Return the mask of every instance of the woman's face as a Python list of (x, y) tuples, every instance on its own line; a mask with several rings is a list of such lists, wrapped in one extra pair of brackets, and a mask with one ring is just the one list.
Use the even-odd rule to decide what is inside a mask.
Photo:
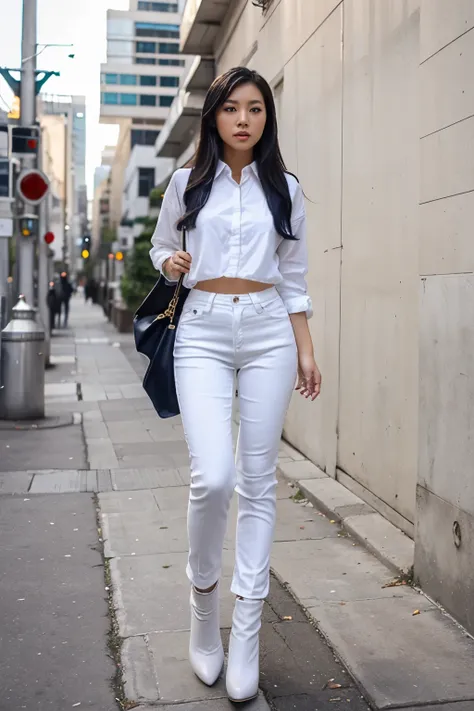
[(216, 123), (218, 132), (224, 144), (238, 151), (248, 151), (254, 148), (262, 136), (265, 127), (267, 116), (263, 95), (253, 83), (242, 84), (232, 92), (224, 103), (216, 112)]

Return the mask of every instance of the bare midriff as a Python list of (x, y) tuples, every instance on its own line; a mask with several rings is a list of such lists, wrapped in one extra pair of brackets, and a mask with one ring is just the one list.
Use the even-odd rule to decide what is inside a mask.
[(243, 294), (259, 292), (271, 288), (272, 284), (237, 278), (220, 277), (215, 279), (206, 280), (197, 283), (194, 289), (211, 293), (226, 294)]

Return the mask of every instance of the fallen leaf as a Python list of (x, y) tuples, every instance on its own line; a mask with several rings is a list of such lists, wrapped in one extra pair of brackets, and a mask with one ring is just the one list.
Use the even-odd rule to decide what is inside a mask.
[(167, 569), (171, 567), (171, 565), (167, 564), (168, 565), (163, 565), (162, 568)]
[(337, 683), (331, 682), (329, 683), (328, 684), (328, 688), (332, 690), (338, 689), (343, 687), (342, 686), (342, 685)]
[(414, 616), (422, 614), (420, 612), (420, 610), (416, 609), (418, 610), (416, 610), (411, 614)]
[(285, 621), (291, 621), (293, 619), (292, 616), (284, 616), (282, 619)]
[(300, 526), (300, 529), (303, 530), (305, 529), (305, 526)]
[(336, 520), (330, 520), (331, 525), (332, 524), (335, 524), (336, 522)]

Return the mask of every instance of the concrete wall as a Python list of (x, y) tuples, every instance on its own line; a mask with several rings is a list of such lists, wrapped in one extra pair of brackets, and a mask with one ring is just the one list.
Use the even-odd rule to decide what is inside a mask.
[(294, 396), (285, 427), (285, 436), (330, 476), (337, 476), (409, 533), (413, 534), (417, 461), (418, 369), (418, 245), (419, 96), (418, 83), (419, 51), (419, 0), (355, 0), (351, 2), (290, 0), (276, 0), (264, 16), (249, 2), (241, 0), (226, 19), (216, 50), (218, 72), (244, 62), (261, 72), (276, 90), (282, 149), (289, 169), (297, 173), (307, 196), (310, 271), (308, 282), (316, 313), (310, 325), (324, 381), (322, 398), (314, 405)]
[(415, 574), (425, 589), (474, 632), (474, 478), (472, 474), (474, 451), (472, 435), (474, 431), (474, 322), (473, 318), (474, 258), (473, 224), (474, 220), (474, 84), (472, 79), (474, 62), (474, 4), (469, 0), (456, 0), (449, 5), (441, 0), (423, 0), (421, 7), (420, 62), (420, 230), (419, 253), (420, 291), (420, 440), (417, 496)]

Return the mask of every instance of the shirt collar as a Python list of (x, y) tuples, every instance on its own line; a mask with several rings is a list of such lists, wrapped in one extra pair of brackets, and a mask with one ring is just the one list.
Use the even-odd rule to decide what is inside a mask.
[[(231, 171), (229, 166), (221, 160), (219, 160), (218, 163), (215, 175), (216, 179), (222, 172), (226, 171), (228, 175), (231, 175)], [(257, 178), (258, 176), (258, 167), (256, 161), (253, 161), (252, 163), (244, 168), (242, 172), (243, 177), (247, 175), (248, 173), (253, 172)]]

